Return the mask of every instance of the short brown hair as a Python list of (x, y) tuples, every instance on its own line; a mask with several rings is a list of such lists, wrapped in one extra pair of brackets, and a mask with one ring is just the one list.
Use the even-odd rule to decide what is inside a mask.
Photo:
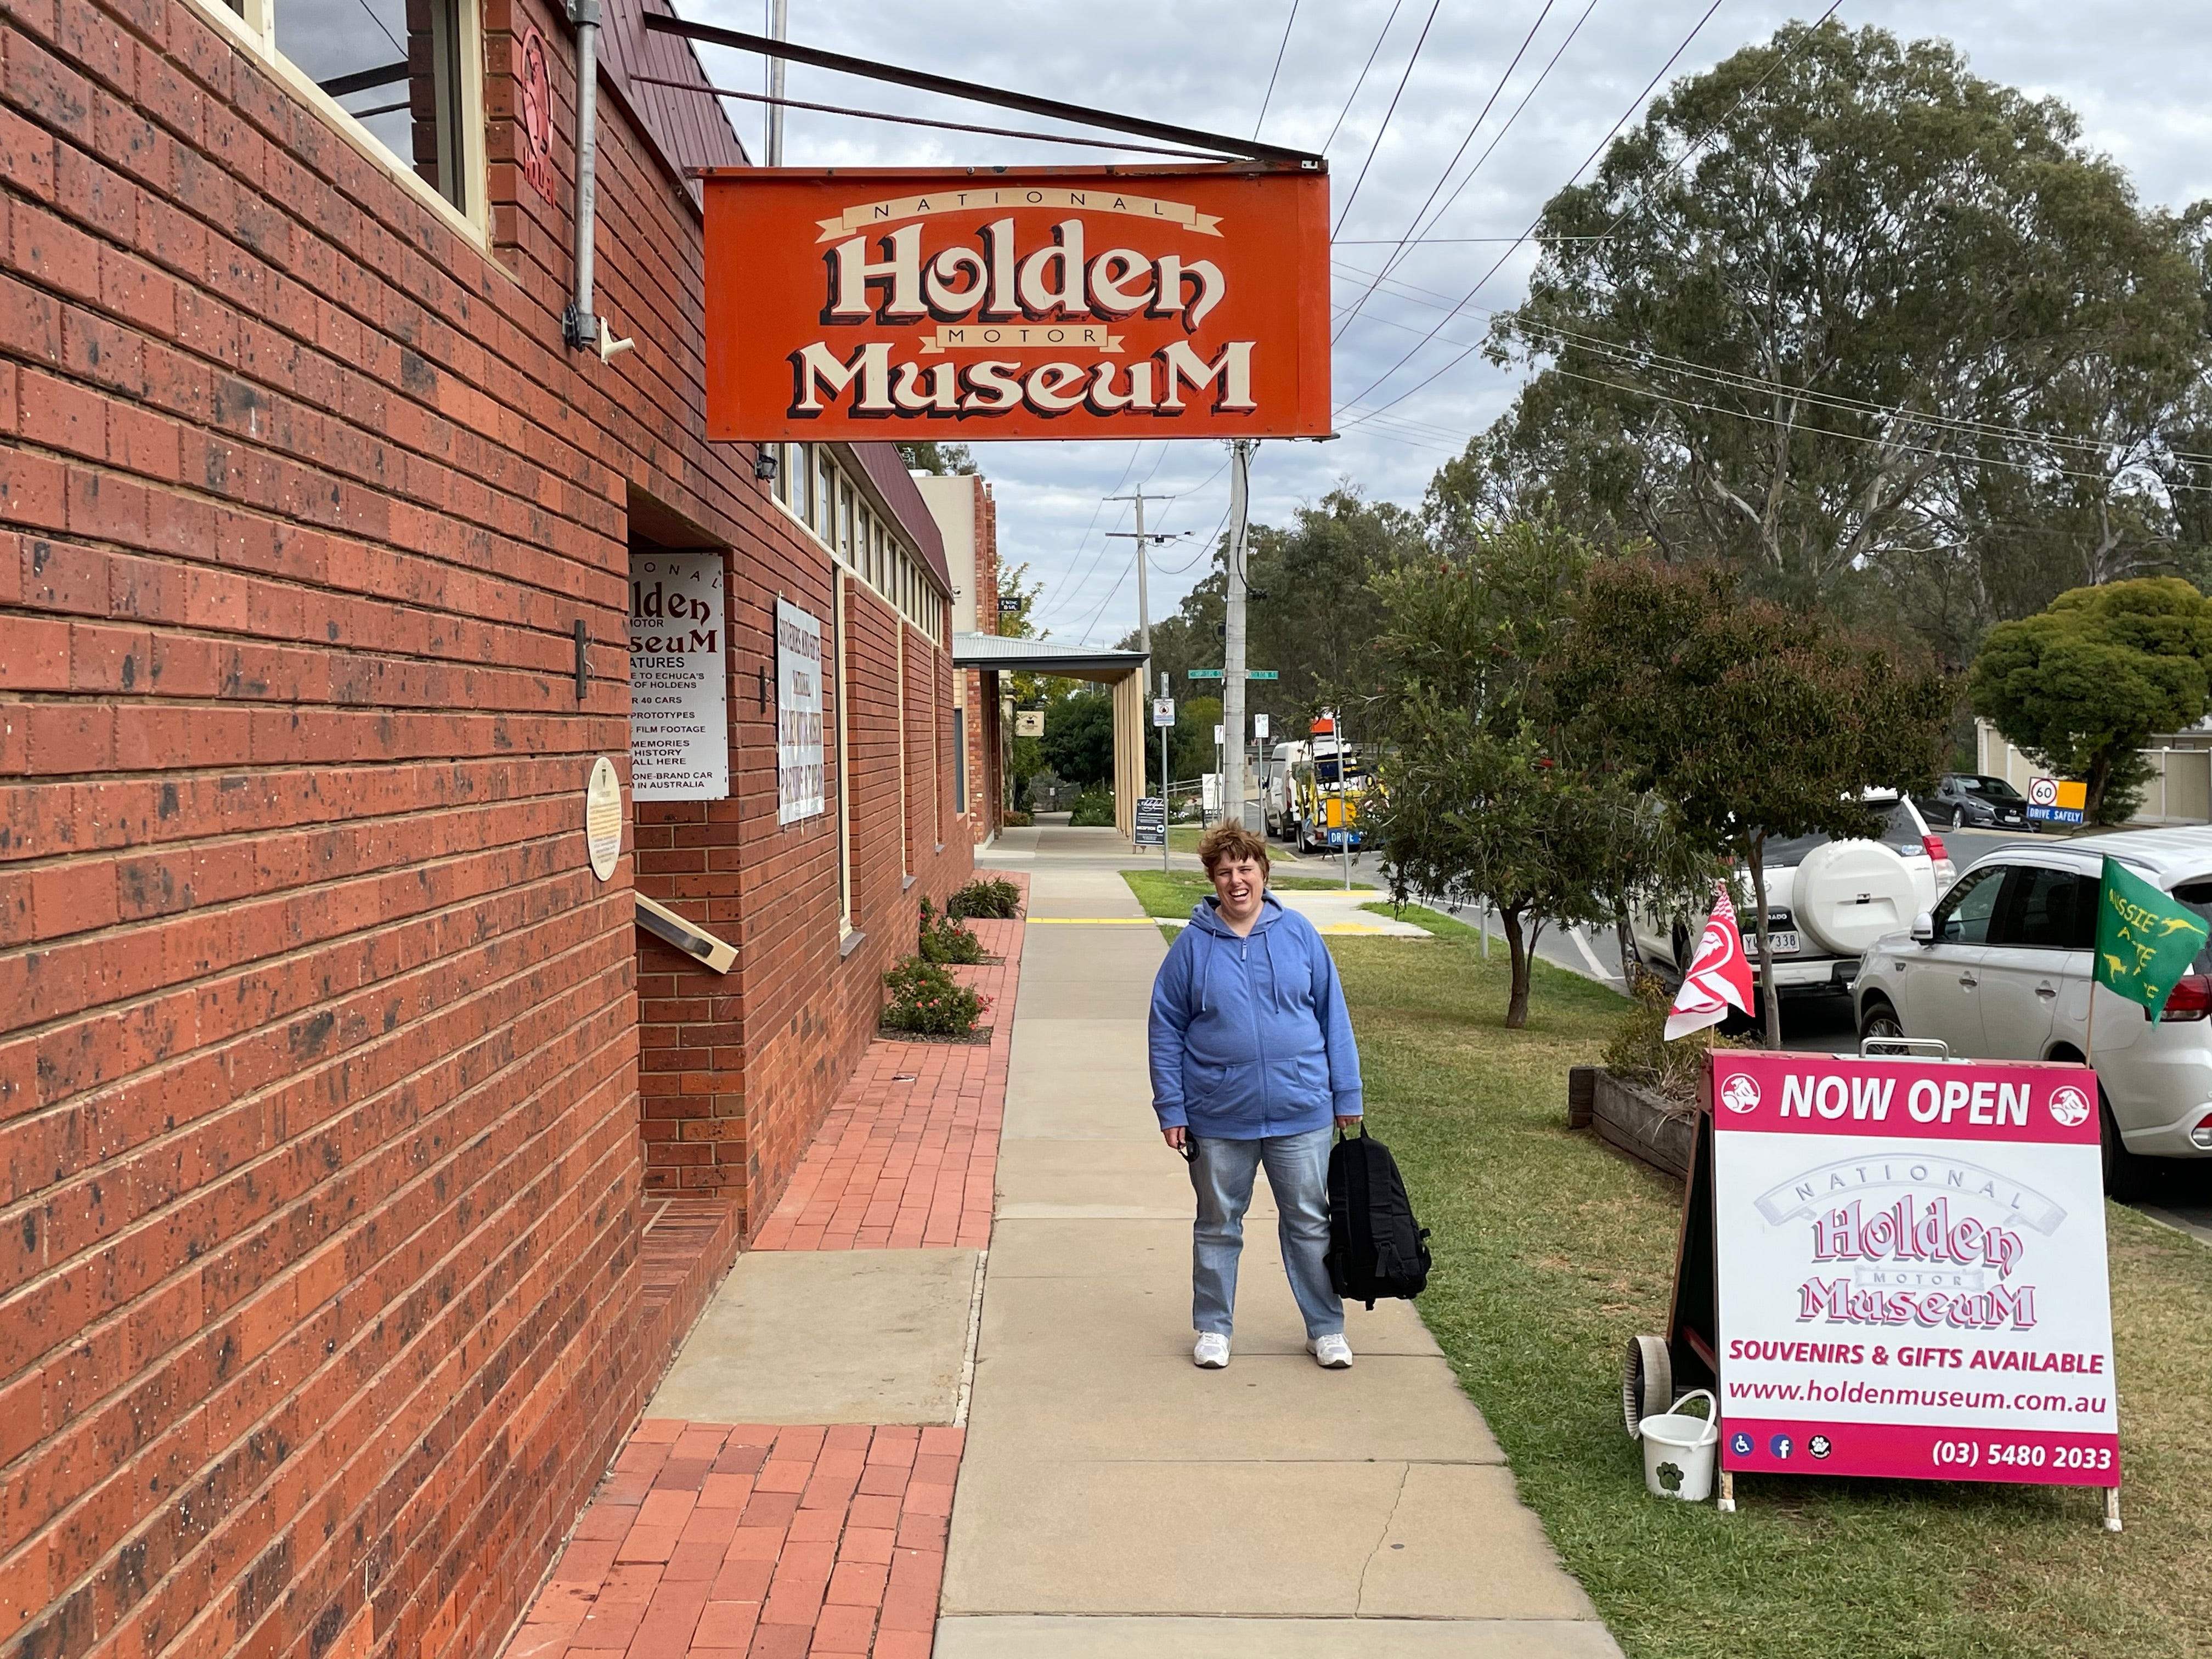
[(1222, 861), (1251, 860), (1258, 865), (1264, 875), (1270, 868), (1270, 858), (1265, 839), (1235, 822), (1224, 821), (1207, 831), (1200, 842), (1199, 854), (1209, 877)]

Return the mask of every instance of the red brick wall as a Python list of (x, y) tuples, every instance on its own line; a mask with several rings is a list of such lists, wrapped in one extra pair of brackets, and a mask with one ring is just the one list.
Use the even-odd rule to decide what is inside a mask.
[[(832, 647), (835, 610), (827, 562), (817, 553), (811, 570), (797, 557), (739, 562), (730, 596), (732, 799), (713, 803), (647, 802), (638, 807), (639, 887), (741, 946), (737, 970), (719, 976), (666, 945), (640, 934), (641, 1089), (648, 1190), (723, 1190), (743, 1202), (748, 1237), (779, 1198), (805, 1145), (876, 1026), (882, 972), (913, 949), (921, 896), (939, 904), (972, 872), (971, 848), (957, 841), (940, 848), (929, 840), (932, 724), (949, 723), (950, 658), (855, 576), (846, 575), (846, 664), (848, 803), (837, 791), (836, 677), (826, 675), (828, 811), (787, 826), (777, 826), (774, 706), (759, 709), (759, 669), (775, 672), (772, 621), (777, 593), (823, 621), (825, 654)], [(840, 936), (837, 813), (852, 811), (853, 938)], [(902, 781), (896, 654), (903, 630), (908, 683), (905, 779)], [(776, 528), (795, 544), (804, 535), (785, 521)]]
[[(639, 488), (732, 547), (738, 668), (760, 661), (777, 588), (827, 598), (827, 560), (761, 495), (749, 462), (702, 441), (698, 229), (685, 193), (611, 100), (602, 107), (600, 306), (639, 348), (610, 367), (560, 345), (568, 230), (509, 166), (508, 0), (487, 3), (495, 248), (483, 252), (331, 131), (222, 29), (183, 0), (10, 0), (0, 61), (0, 1653), (477, 1656), (496, 1649), (667, 1357), (637, 1321), (641, 1189), (638, 989), (685, 1001), (672, 954), (635, 942), (629, 859), (605, 884), (585, 864), (581, 790), (595, 754), (626, 770), (628, 490)], [(774, 1191), (872, 1023), (878, 970), (902, 926), (876, 804), (857, 799), (868, 947), (839, 960), (834, 819), (774, 830), (772, 734), (742, 695), (732, 700), (738, 799), (693, 818), (708, 844), (697, 871), (707, 921), (742, 933), (744, 964), (702, 1000), (708, 1086), (754, 1195)], [(537, 9), (554, 53), (556, 170), (569, 176), (566, 27)], [(592, 641), (589, 695), (575, 699), (569, 628), (580, 617)], [(678, 852), (674, 820), (653, 823), (649, 857)]]
[[(968, 709), (967, 742), (972, 838), (977, 845), (988, 842), (1001, 828), (1001, 756), (999, 708), (1000, 683), (998, 675), (972, 669), (961, 671), (967, 678), (963, 697)], [(975, 584), (976, 626), (983, 632), (995, 632), (998, 625), (998, 599), (995, 500), (980, 477), (975, 481)]]

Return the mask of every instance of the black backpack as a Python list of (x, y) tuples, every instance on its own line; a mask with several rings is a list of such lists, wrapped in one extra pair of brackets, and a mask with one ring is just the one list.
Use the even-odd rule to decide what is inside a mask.
[(1432, 1258), (1425, 1243), (1429, 1231), (1418, 1225), (1398, 1168), (1384, 1144), (1367, 1134), (1363, 1122), (1357, 1139), (1341, 1131), (1331, 1151), (1328, 1177), (1331, 1237), (1326, 1263), (1334, 1289), (1344, 1299), (1363, 1301), (1370, 1311), (1377, 1298), (1413, 1298), (1425, 1290)]

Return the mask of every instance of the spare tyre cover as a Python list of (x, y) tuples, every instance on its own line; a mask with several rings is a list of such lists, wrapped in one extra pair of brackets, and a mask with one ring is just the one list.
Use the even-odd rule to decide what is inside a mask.
[(1797, 867), (1793, 882), (1790, 906), (1798, 926), (1825, 950), (1840, 956), (1859, 956), (1882, 936), (1907, 927), (1922, 905), (1910, 868), (1901, 856), (1887, 845), (1870, 840), (1830, 842), (1812, 850)]

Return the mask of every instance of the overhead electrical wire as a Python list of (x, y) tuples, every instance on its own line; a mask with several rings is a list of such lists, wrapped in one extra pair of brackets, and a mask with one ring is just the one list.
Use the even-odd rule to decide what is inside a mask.
[[(1705, 24), (1717, 11), (1724, 0), (1713, 0), (1692, 29), (1619, 118), (1572, 173), (1567, 183), (1570, 187), (1598, 157), (1626, 124), (1644, 106), (1651, 92), (1689, 47)], [(1460, 302), (1462, 306), (1471, 301), (1542, 222), (1540, 211), (1514, 244), (1506, 249)], [(1367, 397), (1394, 376), (1425, 347), (1425, 340), (1411, 348), (1391, 368), (1345, 404), (1339, 405), (1339, 413), (1356, 407)], [(1379, 407), (1387, 408), (1413, 394), (1409, 392)], [(1418, 391), (1437, 377), (1433, 374), (1413, 390)], [(1464, 351), (1454, 364), (1465, 359)]]
[(1391, 9), (1346, 100), (1328, 136), (1320, 148), (1324, 154), (1334, 143), (1357, 98), (1402, 4), (1404, 0), (1395, 0)]
[[(1660, 366), (1727, 389), (1777, 396), (1841, 412), (1889, 416), (1967, 438), (2018, 441), (2093, 455), (2109, 455), (2112, 446), (2094, 440), (2069, 437), (2018, 425), (1883, 404), (1731, 370), (1667, 354), (1640, 350), (1553, 325), (1522, 323), (1533, 333), (1551, 337), (1630, 368)], [(1396, 296), (1434, 309), (1449, 307), (1448, 297), (1392, 278), (1389, 286), (1407, 291)], [(2212, 465), (2212, 454), (2169, 449), (2172, 459)], [(1481, 307), (1462, 307), (1454, 314), (1494, 317), (1504, 314)], [(1415, 326), (1378, 316), (1385, 325), (1415, 332)], [(1372, 275), (1337, 261), (1338, 268), (1357, 276)], [(1438, 333), (1433, 336), (1450, 344), (1469, 344)], [(1425, 295), (1443, 304), (1440, 307), (1417, 296)]]
[(1432, 0), (1431, 9), (1407, 60), (1407, 65), (1359, 172), (1333, 228), (1332, 235), (1346, 222), (1364, 181), (1384, 140), (1395, 110), (1419, 57), (1441, 4), (1441, 0)]
[[(1474, 163), (1442, 204), (1430, 216), (1426, 229), (1432, 231), (1471, 183), (1530, 104), (1597, 6), (1597, 0), (1590, 0), (1534, 82)], [(1385, 274), (1394, 270), (1408, 256), (1401, 250), (1385, 260)], [(1418, 234), (1409, 240), (1415, 246), (1429, 240), (1425, 234)], [(1528, 239), (1530, 233), (1523, 232), (1523, 240)]]
[[(1544, 5), (1449, 161), (1446, 163), (1428, 195), (1409, 221), (1407, 233), (1398, 240), (1392, 254), (1384, 260), (1383, 270), (1386, 275), (1404, 256), (1407, 245), (1417, 236), (1425, 216), (1445, 186), (1475, 136), (1479, 132), (1558, 0), (1545, 0)], [(1510, 117), (1505, 128), (1501, 130), (1453, 193), (1451, 200), (1455, 200), (1513, 123)], [(1342, 327), (1348, 329), (1373, 291), (1371, 285), (1353, 305)], [(1581, 27), (1579, 20), (1559, 49), (1562, 52)], [(1582, 16), (1585, 21), (1598, 0), (1590, 0)], [(1529, 97), (1541, 84), (1545, 76), (1540, 76), (1529, 91)], [(1429, 221), (1431, 227), (1441, 219), (1443, 210), (1439, 210), (1436, 218)], [(1528, 99), (1524, 97), (1520, 107), (1525, 108)], [(1554, 53), (1552, 62), (1557, 63), (1559, 53)], [(1342, 337), (1340, 329), (1332, 340)], [(1544, 75), (1548, 76), (1550, 67), (1547, 64)]]
[[(1094, 505), (1093, 514), (1070, 557), (1071, 564), (1081, 556), (1106, 502), (1113, 495), (1119, 495), (1132, 472), (1141, 451), (1141, 443), (1131, 448), (1123, 473), (1108, 495), (1101, 497)], [(1043, 615), (1050, 615), (1059, 606), (1065, 604), (1066, 594), (1071, 589), (1047, 599)], [(1083, 580), (1088, 581), (1088, 571)]]
[(1285, 28), (1253, 131), (1253, 137), (1257, 140), (1269, 106), (1299, 7), (1300, 0), (1292, 0)]
[[(1667, 174), (1676, 171), (1720, 132), (1735, 114), (1794, 56), (1794, 49), (1779, 52), (1759, 77), (1742, 92), (1727, 114), (1717, 121), (1666, 170)], [(1586, 170), (1633, 114), (1717, 10), (1723, 0), (1715, 0), (1668, 61), (1652, 79), (1631, 110), (1625, 113), (1593, 152), (1569, 178), (1570, 186)], [(1401, 393), (1370, 413), (1391, 407), (1419, 392), (1464, 361), (1477, 347), (1470, 346), (1411, 388)], [(1352, 402), (1340, 407), (1340, 414), (1353, 407), (1392, 377), (1424, 347), (1425, 342), (1418, 343), (1382, 375), (1368, 386)], [(1465, 307), (1517, 250), (1518, 242), (1504, 252), (1459, 303)], [(1828, 7), (1799, 40), (1817, 29), (1838, 12), (1843, 0), (1832, 0)], [(1635, 209), (1633, 204), (1615, 218), (1605, 234), (1610, 236)], [(1542, 223), (1540, 213), (1523, 234), (1523, 241)], [(1358, 423), (1357, 416), (1351, 422), (1339, 422), (1340, 426)]]

